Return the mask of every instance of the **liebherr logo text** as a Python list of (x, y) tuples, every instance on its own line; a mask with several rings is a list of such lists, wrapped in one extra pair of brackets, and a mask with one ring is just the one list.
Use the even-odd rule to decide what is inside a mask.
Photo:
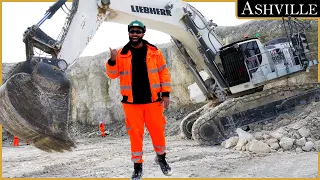
[[(304, 0), (303, 3), (298, 3), (296, 4), (292, 2), (294, 1), (282, 0), (276, 0), (278, 1), (272, 0), (267, 1), (263, 0), (261, 1), (259, 0), (258, 2), (253, 0), (238, 0), (237, 6), (238, 10), (237, 14), (239, 18), (240, 17), (281, 17), (285, 16), (304, 17), (319, 17), (318, 8), (318, 4), (315, 2), (311, 3), (313, 2), (307, 3), (311, 0)], [(262, 3), (265, 1), (267, 3)], [(284, 3), (281, 2), (284, 1)]]
[(142, 6), (137, 6), (131, 5), (131, 11), (134, 12), (140, 13), (153, 14), (167, 16), (172, 16), (170, 10), (167, 10), (159, 8), (146, 7)]

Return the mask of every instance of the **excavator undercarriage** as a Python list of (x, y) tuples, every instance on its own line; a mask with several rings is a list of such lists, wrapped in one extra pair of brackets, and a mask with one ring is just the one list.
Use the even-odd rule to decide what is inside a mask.
[[(320, 83), (308, 83), (303, 85), (294, 85), (274, 87), (258, 93), (244, 96), (237, 98), (230, 98), (217, 106), (202, 112), (202, 115), (197, 117), (196, 120), (191, 119), (188, 125), (188, 132), (192, 132), (187, 137), (193, 137), (200, 145), (215, 145), (220, 143), (231, 136), (236, 128), (246, 127), (249, 124), (262, 122), (275, 119), (277, 117), (282, 114), (294, 111), (297, 108), (305, 106), (313, 102), (318, 102), (320, 97)], [(187, 124), (189, 120), (185, 119), (183, 123)]]

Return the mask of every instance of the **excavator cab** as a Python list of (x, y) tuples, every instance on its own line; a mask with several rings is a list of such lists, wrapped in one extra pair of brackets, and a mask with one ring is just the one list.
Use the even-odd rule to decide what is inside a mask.
[(223, 69), (222, 72), (228, 86), (229, 86), (229, 93), (235, 96), (239, 93), (242, 95), (253, 90), (261, 88), (265, 84), (274, 80), (278, 80), (294, 73), (307, 70), (307, 68), (313, 65), (318, 64), (317, 60), (310, 59), (312, 56), (308, 56), (309, 51), (308, 47), (303, 47), (303, 43), (307, 43), (306, 37), (304, 33), (301, 33), (297, 36), (293, 36), (292, 39), (293, 45), (290, 44), (273, 49), (269, 49), (257, 38), (247, 38), (227, 45), (220, 48), (220, 57)]
[[(250, 80), (253, 76), (254, 73), (258, 71), (260, 66), (268, 63), (268, 57), (262, 54), (264, 50), (258, 38), (254, 38), (250, 39), (246, 39), (232, 43), (226, 46), (220, 47), (220, 54), (219, 54), (222, 64), (224, 74), (223, 74), (227, 81), (228, 86), (231, 87), (250, 82)], [(235, 91), (231, 92), (234, 93)]]

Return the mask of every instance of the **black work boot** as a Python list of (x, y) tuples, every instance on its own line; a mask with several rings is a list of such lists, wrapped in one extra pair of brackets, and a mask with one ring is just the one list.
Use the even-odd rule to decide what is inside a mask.
[(134, 170), (132, 174), (131, 180), (141, 180), (142, 176), (142, 163), (134, 163)]
[(157, 153), (156, 160), (155, 158), (157, 165), (158, 163), (164, 175), (169, 176), (172, 174), (171, 168), (167, 162), (166, 159), (166, 153), (162, 154), (164, 155), (158, 155)]

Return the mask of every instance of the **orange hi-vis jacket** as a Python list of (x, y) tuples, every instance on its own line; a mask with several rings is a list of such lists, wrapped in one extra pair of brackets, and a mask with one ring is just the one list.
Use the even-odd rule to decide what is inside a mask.
[[(171, 86), (171, 81), (168, 66), (167, 68), (166, 62), (162, 53), (157, 47), (151, 44), (144, 40), (142, 41), (146, 44), (147, 48), (146, 63), (148, 71), (148, 78), (149, 78), (151, 94), (152, 98), (152, 102), (156, 101), (159, 97), (159, 93), (165, 92), (169, 93), (172, 91)], [(124, 47), (119, 49), (117, 57), (114, 66), (108, 64), (109, 59), (106, 63), (106, 72), (109, 77), (113, 79), (120, 77), (120, 92), (122, 96), (128, 96), (128, 102), (133, 102), (132, 85), (132, 68), (131, 63), (132, 55), (129, 49)]]

